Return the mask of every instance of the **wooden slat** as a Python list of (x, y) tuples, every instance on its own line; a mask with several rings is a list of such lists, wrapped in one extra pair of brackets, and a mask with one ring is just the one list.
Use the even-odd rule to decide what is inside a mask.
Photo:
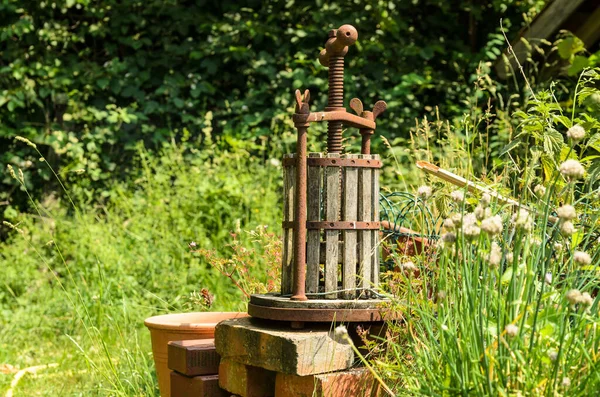
[[(320, 250), (321, 230), (307, 230), (307, 260), (306, 293), (318, 293), (320, 257)], [(320, 221), (321, 219), (322, 171), (321, 167), (313, 166), (308, 166), (307, 219), (309, 221)], [(320, 153), (310, 153), (308, 157), (315, 158), (320, 158), (324, 156)]]
[[(339, 220), (340, 204), (340, 168), (336, 167), (326, 167), (324, 172), (325, 176), (325, 220), (330, 221), (335, 221)], [(324, 274), (325, 284), (325, 292), (328, 292), (337, 290), (338, 278), (338, 253), (339, 230), (325, 230), (326, 253), (325, 270)], [(337, 299), (337, 293), (325, 295), (325, 299)], [(339, 154), (328, 154), (327, 158), (334, 158), (339, 157)]]
[[(355, 289), (357, 286), (356, 278), (357, 256), (357, 230), (343, 230), (343, 239), (344, 243), (343, 247), (342, 266), (342, 289)], [(346, 221), (353, 221), (357, 220), (358, 210), (358, 169), (353, 167), (344, 167), (343, 188), (342, 219)], [(343, 299), (352, 299), (356, 297), (356, 291), (348, 291), (341, 294)], [(357, 155), (347, 154), (346, 158), (357, 158)]]
[[(372, 221), (372, 169), (359, 169), (358, 194), (358, 221)], [(361, 279), (360, 283), (361, 287), (367, 289), (371, 287), (371, 274), (372, 267), (371, 250), (372, 248), (371, 231), (363, 231), (358, 231), (359, 257), (359, 269), (358, 274)], [(359, 158), (371, 158), (371, 155), (359, 155)], [(366, 293), (362, 296), (369, 296)]]
[[(373, 230), (371, 233), (371, 237), (373, 250), (372, 261), (372, 282), (374, 289), (379, 287), (380, 270), (379, 257), (380, 259), (379, 231)], [(372, 169), (372, 185), (373, 189), (372, 194), (372, 220), (378, 222), (379, 220), (379, 173), (379, 169)], [(379, 155), (371, 155), (375, 159), (379, 159)]]
[[(285, 228), (283, 231), (283, 250), (282, 257), (281, 294), (291, 294), (292, 290), (293, 274), (292, 272), (293, 268), (293, 229), (289, 228)], [(295, 167), (293, 166), (283, 167), (283, 173), (284, 189), (283, 193), (284, 205), (283, 215), (284, 221), (294, 221), (294, 196), (295, 174)], [(294, 158), (295, 154), (286, 154), (285, 158)]]

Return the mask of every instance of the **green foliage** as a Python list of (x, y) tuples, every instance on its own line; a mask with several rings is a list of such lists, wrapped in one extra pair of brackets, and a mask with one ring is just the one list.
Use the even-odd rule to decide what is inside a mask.
[[(389, 354), (385, 358), (379, 357), (376, 364), (387, 385), (400, 395), (454, 396), (458, 395), (497, 396), (585, 396), (600, 388), (598, 349), (600, 342), (600, 300), (596, 294), (600, 285), (600, 198), (597, 146), (600, 115), (587, 99), (597, 94), (598, 69), (584, 70), (568, 101), (558, 103), (552, 91), (534, 92), (524, 111), (518, 111), (511, 124), (516, 126), (515, 143), (491, 153), (495, 166), (489, 170), (475, 155), (486, 145), (488, 130), (484, 113), (452, 130), (439, 120), (419, 123), (407, 156), (433, 161), (484, 187), (515, 199), (526, 207), (519, 209), (491, 195), (484, 199), (462, 190), (467, 200), (450, 198), (448, 193), (456, 187), (431, 179), (435, 194), (426, 201), (427, 209), (443, 219), (443, 233), (439, 241), (433, 241), (423, 254), (409, 258), (401, 251), (395, 254), (396, 270), (387, 274), (393, 310), (402, 313), (403, 321), (392, 325), (386, 339), (371, 349)], [(420, 181), (411, 182), (413, 189)]]
[[(497, 0), (475, 7), (470, 0), (361, 1), (337, 2), (280, 0), (276, 1), (147, 1), (85, 0), (31, 1), (6, 0), (0, 6), (3, 25), (0, 36), (0, 142), (6, 149), (0, 157), (0, 167), (10, 162), (28, 174), (28, 188), (36, 194), (53, 189), (55, 181), (47, 171), (36, 168), (37, 155), (29, 149), (13, 145), (12, 137), (22, 135), (37, 143), (45, 157), (72, 186), (71, 194), (85, 201), (108, 195), (113, 181), (127, 177), (137, 142), (143, 140), (149, 149), (173, 138), (198, 148), (219, 138), (225, 147), (273, 146), (280, 155), (293, 140), (288, 115), (292, 108), (292, 91), (297, 88), (312, 89), (315, 107), (324, 107), (326, 70), (317, 64), (318, 47), (323, 45), (327, 30), (351, 22), (359, 28), (360, 39), (348, 56), (347, 97), (359, 96), (368, 108), (379, 98), (388, 101), (388, 110), (377, 131), (388, 136), (403, 136), (414, 119), (425, 113), (433, 114), (436, 104), (445, 119), (463, 113), (462, 98), (471, 91), (469, 74), (480, 61), (496, 59), (503, 46), (498, 23), (501, 16), (510, 33), (519, 30), (523, 13), (531, 15), (543, 2), (539, 0)], [(0, 201), (8, 197), (18, 207), (27, 201), (23, 190), (13, 188), (5, 174)]]
[[(19, 383), (18, 392), (28, 395), (78, 395), (145, 396), (158, 395), (150, 352), (149, 334), (142, 324), (145, 317), (170, 311), (201, 310), (193, 301), (198, 292), (205, 288), (213, 296), (212, 311), (245, 310), (245, 297), (216, 268), (203, 257), (190, 252), (190, 242), (221, 257), (234, 256), (243, 265), (246, 279), (265, 285), (276, 281), (265, 268), (277, 259), (275, 249), (266, 242), (273, 242), (264, 230), (275, 230), (281, 215), (277, 202), (281, 168), (276, 162), (266, 163), (240, 150), (210, 156), (204, 152), (186, 156), (179, 145), (167, 145), (155, 156), (139, 144), (133, 162), (137, 171), (127, 183), (115, 183), (112, 194), (105, 204), (68, 209), (69, 203), (51, 196), (32, 204), (36, 214), (20, 213), (13, 218), (8, 240), (0, 244), (0, 363), (8, 363), (18, 368), (57, 362), (59, 367), (41, 373), (39, 380)], [(0, 391), (11, 383), (12, 374), (0, 375)], [(12, 183), (20, 184), (18, 169)], [(237, 233), (235, 243), (230, 233)]]

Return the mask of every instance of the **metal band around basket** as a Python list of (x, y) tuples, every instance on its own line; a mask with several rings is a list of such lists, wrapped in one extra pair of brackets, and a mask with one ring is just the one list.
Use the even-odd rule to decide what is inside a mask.
[[(368, 168), (382, 168), (382, 164), (381, 160), (374, 159), (344, 158), (323, 158), (309, 157), (307, 160), (307, 165), (310, 166), (333, 167), (345, 167)], [(296, 158), (284, 158), (283, 163), (284, 166), (296, 166)]]
[[(367, 222), (363, 221), (337, 221), (333, 222), (329, 221), (306, 221), (306, 228), (310, 230), (320, 229), (329, 230), (378, 230), (380, 227), (380, 222), (374, 221)], [(285, 229), (290, 229), (294, 228), (294, 221), (284, 221), (281, 226)]]

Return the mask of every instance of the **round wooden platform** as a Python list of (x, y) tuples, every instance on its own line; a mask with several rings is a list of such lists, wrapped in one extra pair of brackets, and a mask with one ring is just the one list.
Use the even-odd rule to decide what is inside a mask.
[(379, 322), (390, 319), (386, 304), (390, 300), (382, 299), (364, 299), (352, 300), (330, 299), (310, 299), (306, 301), (294, 301), (289, 298), (274, 294), (256, 294), (251, 296), (248, 312), (251, 316), (264, 319), (280, 321), (301, 322)]

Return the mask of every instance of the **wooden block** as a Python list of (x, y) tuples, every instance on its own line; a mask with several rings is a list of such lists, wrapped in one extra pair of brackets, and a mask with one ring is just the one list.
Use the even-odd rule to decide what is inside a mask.
[(221, 360), (219, 371), (219, 384), (221, 388), (226, 390), (231, 393), (244, 397), (273, 397), (275, 385), (275, 373), (262, 368), (247, 365), (228, 359)]
[(170, 379), (171, 387), (171, 397), (228, 397), (231, 395), (219, 387), (218, 375), (206, 375), (191, 377), (184, 376), (174, 371), (171, 371)]
[(383, 395), (379, 389), (372, 376), (365, 368), (356, 368), (351, 370), (316, 375), (304, 376), (300, 376), (281, 373), (277, 373), (275, 388), (275, 397), (311, 397), (315, 396), (334, 397), (373, 397)]
[[(320, 262), (320, 250), (321, 230), (307, 230), (307, 259), (306, 290), (307, 293), (317, 293), (319, 281), (319, 268)], [(322, 167), (310, 166), (308, 168), (307, 214), (308, 221), (321, 221), (322, 171)], [(308, 157), (315, 158), (320, 158), (324, 155), (320, 153), (310, 153)]]
[(354, 352), (351, 345), (342, 340), (336, 339), (330, 324), (315, 324), (303, 329), (291, 329), (286, 325), (276, 325), (259, 321), (250, 317), (223, 321), (216, 326), (215, 333), (215, 342), (222, 361), (228, 359), (251, 366), (255, 366), (267, 369), (271, 371), (288, 373), (300, 375), (309, 375), (347, 369), (351, 367), (354, 361)]
[(214, 339), (205, 339), (201, 340), (196, 340), (174, 341), (169, 342), (168, 347), (168, 363), (169, 369), (174, 370), (186, 376), (191, 376), (217, 374), (219, 365), (220, 357), (216, 351), (214, 343)]

